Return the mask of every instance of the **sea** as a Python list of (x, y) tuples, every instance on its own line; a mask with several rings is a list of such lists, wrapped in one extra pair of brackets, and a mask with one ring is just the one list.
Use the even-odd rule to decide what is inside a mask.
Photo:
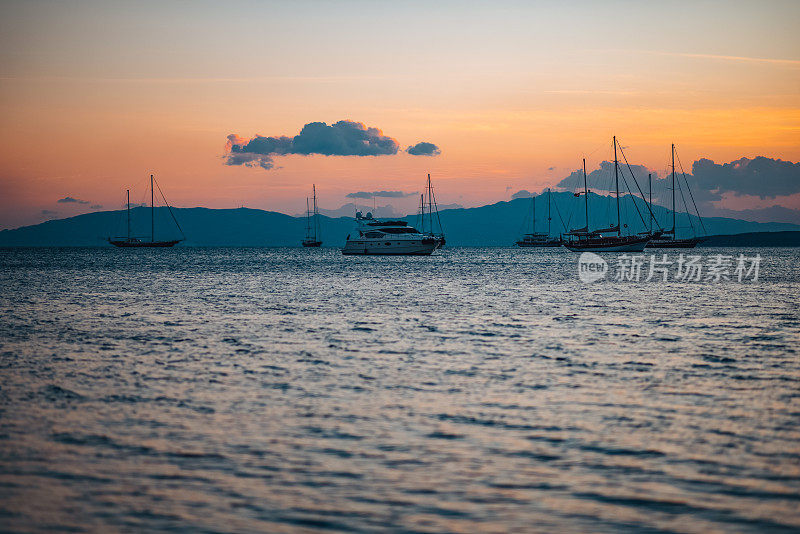
[[(799, 532), (800, 524), (800, 248), (704, 249), (646, 252), (640, 278), (620, 267), (629, 259), (607, 253), (608, 275), (590, 283), (579, 279), (579, 255), (562, 249), (445, 248), (428, 257), (343, 257), (337, 248), (178, 248), (167, 249), (21, 248), (0, 250), (0, 532), (698, 532)], [(653, 253), (665, 264), (681, 254), (697, 254), (709, 271), (717, 255), (733, 262), (720, 276), (685, 279), (647, 271)], [(758, 274), (736, 272), (739, 255), (760, 260)]]

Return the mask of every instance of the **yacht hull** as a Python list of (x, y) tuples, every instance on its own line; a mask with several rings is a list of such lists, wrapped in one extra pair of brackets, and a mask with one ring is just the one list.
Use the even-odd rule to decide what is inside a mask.
[(400, 241), (381, 241), (349, 240), (342, 250), (342, 255), (431, 255), (438, 246), (438, 242), (432, 239), (430, 243), (418, 241), (414, 241), (407, 243)]
[(180, 240), (145, 242), (135, 242), (123, 240), (109, 240), (109, 243), (117, 247), (124, 248), (158, 248), (171, 247), (180, 242)]
[(588, 240), (584, 242), (579, 242), (565, 243), (564, 246), (568, 249), (575, 252), (642, 252), (650, 240), (650, 236), (643, 238), (624, 238), (620, 240), (613, 238), (608, 239)]
[(688, 239), (676, 239), (672, 240), (668, 239), (667, 240), (663, 239), (653, 240), (647, 244), (647, 248), (695, 248), (703, 240), (699, 238), (692, 238)]
[(541, 242), (540, 243), (519, 241), (515, 243), (518, 247), (525, 248), (554, 248), (562, 246), (563, 242), (558, 240), (553, 241)]

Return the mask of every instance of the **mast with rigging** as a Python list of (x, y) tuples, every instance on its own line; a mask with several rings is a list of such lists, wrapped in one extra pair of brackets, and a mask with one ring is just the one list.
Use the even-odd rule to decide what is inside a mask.
[(306, 202), (307, 206), (306, 213), (306, 233), (305, 237), (301, 243), (303, 247), (320, 247), (322, 243), (321, 238), (318, 210), (317, 205), (315, 184), (312, 184), (312, 204), (309, 204), (309, 198), (306, 196)]
[(185, 240), (185, 236), (171, 208), (159, 186), (160, 194), (172, 218), (182, 237), (178, 239), (155, 241), (155, 224), (154, 189), (157, 185), (154, 179), (154, 175), (150, 174), (151, 203), (150, 209), (151, 219), (151, 230), (149, 242), (145, 237), (139, 238), (132, 235), (131, 228), (130, 189), (126, 189), (126, 205), (127, 233), (125, 237), (108, 237), (108, 242), (116, 247), (127, 248), (156, 247), (160, 248), (173, 246), (179, 242)]
[(616, 137), (614, 135), (613, 139), (614, 149), (614, 162), (615, 178), (616, 200), (617, 222), (617, 231), (618, 237), (621, 237), (621, 229), (620, 206), (619, 176), (618, 168), (617, 147)]
[(151, 195), (151, 242), (155, 242), (154, 235), (154, 190), (153, 183), (154, 179), (152, 174), (150, 175)]

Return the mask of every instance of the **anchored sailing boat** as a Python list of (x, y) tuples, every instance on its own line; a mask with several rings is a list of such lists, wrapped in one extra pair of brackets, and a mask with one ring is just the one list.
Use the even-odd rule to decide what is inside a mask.
[(307, 197), (306, 226), (306, 235), (302, 243), (302, 247), (320, 247), (322, 243), (321, 238), (321, 234), (319, 220), (319, 216), (316, 198), (315, 185), (312, 185), (313, 191), (313, 213), (309, 208), (309, 200)]
[(169, 205), (159, 187), (159, 190), (172, 218), (181, 234), (183, 238), (175, 240), (155, 241), (154, 192), (154, 178), (152, 174), (150, 175), (151, 195), (151, 233), (149, 242), (146, 238), (132, 237), (131, 230), (130, 203), (130, 190), (126, 190), (127, 198), (127, 237), (120, 237), (108, 238), (108, 242), (116, 247), (129, 248), (171, 247), (181, 241), (185, 240), (185, 236)]
[[(420, 230), (434, 238), (437, 244), (437, 248), (442, 248), (446, 242), (440, 218), (437, 204), (431, 182), (430, 174), (428, 174), (426, 187), (427, 203), (425, 199), (425, 194), (421, 195), (420, 209), (419, 214), (420, 219), (418, 219)], [(426, 232), (425, 224), (426, 206), (428, 213), (428, 231)], [(439, 231), (435, 233), (434, 226), (434, 213)]]
[(515, 242), (518, 247), (560, 247), (563, 243), (562, 237), (554, 238), (550, 237), (551, 225), (551, 193), (548, 187), (547, 194), (547, 213), (548, 229), (547, 233), (536, 233), (536, 197), (531, 197), (532, 221), (532, 229), (531, 233), (526, 233), (521, 240)]
[[(672, 225), (671, 229), (661, 232), (669, 237), (654, 239), (647, 244), (647, 248), (693, 248), (705, 239), (695, 236), (690, 238), (678, 239), (676, 236), (676, 198), (675, 194), (676, 186), (675, 157), (675, 146), (673, 143), (671, 147), (672, 165)], [(704, 229), (704, 224), (697, 208), (685, 177), (684, 175), (687, 190), (695, 207), (698, 218)], [(691, 217), (684, 197), (683, 199), (689, 221), (691, 224)], [(683, 197), (683, 192), (681, 189), (681, 196)], [(695, 227), (692, 223), (692, 231)], [(678, 186), (680, 189), (680, 184), (678, 181)]]
[[(619, 164), (617, 156), (617, 143), (615, 135), (613, 139), (614, 151), (614, 167), (616, 202), (617, 221), (616, 225), (604, 229), (589, 230), (589, 215), (587, 177), (585, 159), (583, 160), (584, 190), (581, 194), (576, 192), (575, 196), (583, 195), (585, 199), (585, 215), (586, 225), (582, 228), (574, 229), (567, 233), (568, 239), (563, 245), (570, 250), (578, 252), (618, 252), (643, 251), (646, 245), (655, 235), (648, 232), (636, 235), (622, 235), (620, 213)], [(656, 235), (660, 235), (659, 231)]]

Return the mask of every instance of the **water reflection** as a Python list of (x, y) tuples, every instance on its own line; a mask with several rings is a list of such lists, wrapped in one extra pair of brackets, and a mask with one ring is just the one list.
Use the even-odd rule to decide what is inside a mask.
[(687, 531), (790, 529), (800, 527), (798, 399), (798, 253), (787, 249), (763, 251), (762, 280), (752, 284), (579, 284), (573, 255), (561, 251), (477, 250), (448, 249), (430, 258), (343, 258), (336, 250), (232, 249), (179, 249), (128, 253), (100, 248), (0, 251), (0, 362), (3, 368), (0, 428), (0, 505), (7, 528), (277, 531), (301, 529), (372, 530), (389, 527), (414, 531), (613, 530), (623, 528)]

